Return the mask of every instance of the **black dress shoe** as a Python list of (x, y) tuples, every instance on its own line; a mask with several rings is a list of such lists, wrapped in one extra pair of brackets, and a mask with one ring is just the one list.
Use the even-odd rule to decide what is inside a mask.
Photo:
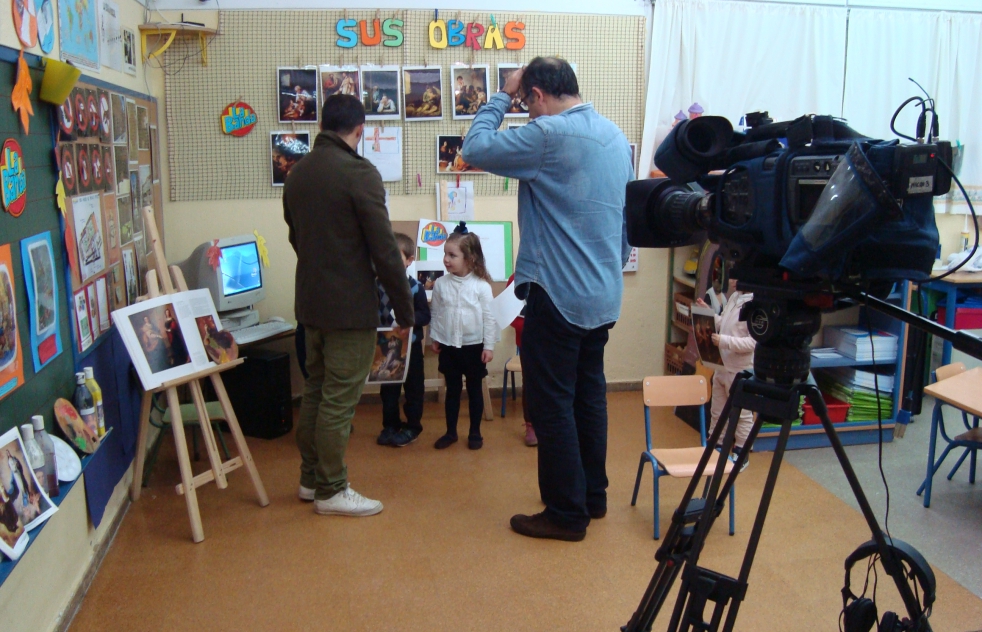
[(578, 542), (583, 540), (586, 533), (585, 529), (577, 531), (556, 525), (542, 512), (531, 516), (518, 514), (511, 518), (510, 525), (515, 532), (528, 537)]

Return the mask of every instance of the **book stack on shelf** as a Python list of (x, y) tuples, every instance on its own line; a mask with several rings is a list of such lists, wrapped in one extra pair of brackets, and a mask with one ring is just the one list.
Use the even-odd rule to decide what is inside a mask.
[(845, 421), (875, 421), (879, 418), (885, 420), (891, 419), (893, 407), (894, 377), (894, 366), (892, 364), (882, 367), (871, 367), (867, 370), (844, 367), (816, 370), (814, 373), (817, 384), (823, 392), (849, 404), (849, 408)]
[(824, 329), (824, 342), (826, 348), (833, 348), (839, 353), (848, 358), (861, 362), (871, 362), (892, 361), (897, 357), (898, 341), (897, 336), (881, 331), (874, 331), (871, 338), (869, 331), (852, 326), (829, 326)]

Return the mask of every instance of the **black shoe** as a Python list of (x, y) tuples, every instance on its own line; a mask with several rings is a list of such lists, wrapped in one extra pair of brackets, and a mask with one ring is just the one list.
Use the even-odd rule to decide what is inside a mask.
[(605, 517), (607, 513), (606, 507), (601, 508), (588, 508), (588, 513), (591, 519), (601, 519)]
[(404, 447), (417, 440), (419, 435), (419, 433), (415, 431), (407, 429), (403, 429), (393, 435), (389, 444), (390, 446), (397, 447)]
[(392, 442), (398, 431), (396, 429), (389, 427), (384, 427), (377, 440), (377, 444), (384, 446), (388, 445), (392, 445)]
[(510, 521), (511, 528), (517, 533), (534, 538), (552, 539), (575, 542), (581, 541), (585, 538), (586, 530), (577, 531), (556, 525), (542, 512), (531, 516), (518, 514), (512, 517)]
[(435, 442), (434, 447), (439, 450), (445, 449), (458, 441), (458, 437), (455, 435), (446, 434), (442, 436)]
[(468, 437), (468, 448), (471, 450), (477, 450), (483, 447), (483, 437)]

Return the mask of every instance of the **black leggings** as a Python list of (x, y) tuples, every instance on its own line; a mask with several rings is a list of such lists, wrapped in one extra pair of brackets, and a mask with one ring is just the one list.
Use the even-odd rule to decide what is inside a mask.
[(447, 434), (457, 437), (457, 424), (464, 378), (466, 377), (470, 420), (469, 438), (481, 438), (480, 426), (484, 411), (484, 404), (482, 382), (487, 373), (486, 366), (481, 360), (483, 344), (475, 344), (458, 348), (446, 346), (441, 348), (439, 359), (439, 371), (444, 375), (446, 387), (445, 410), (447, 425)]

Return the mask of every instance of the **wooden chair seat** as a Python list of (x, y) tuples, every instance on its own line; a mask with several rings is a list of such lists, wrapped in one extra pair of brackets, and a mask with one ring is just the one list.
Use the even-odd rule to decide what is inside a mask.
[(512, 357), (506, 362), (505, 369), (510, 372), (522, 372), (522, 368), (520, 358), (521, 357), (516, 355)]
[[(661, 449), (653, 449), (649, 451), (658, 463), (670, 476), (678, 478), (691, 478), (694, 474), (705, 449), (701, 447), (693, 447), (691, 448)], [(710, 476), (715, 470), (719, 455), (715, 450), (711, 455), (705, 473)], [(732, 461), (727, 460), (724, 470), (727, 474), (732, 471), (734, 465)]]

